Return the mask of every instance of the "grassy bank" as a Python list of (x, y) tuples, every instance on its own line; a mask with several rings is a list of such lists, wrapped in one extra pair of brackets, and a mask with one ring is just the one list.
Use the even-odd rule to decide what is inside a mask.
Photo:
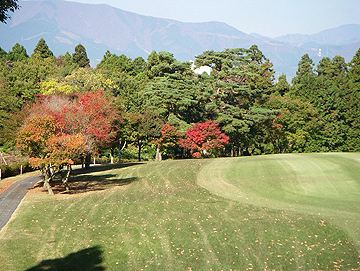
[(53, 197), (41, 192), (40, 188), (32, 190), (24, 200), (11, 223), (0, 234), (0, 261), (4, 270), (44, 270), (47, 266), (61, 270), (185, 270), (259, 270), (267, 269), (286, 270), (335, 269), (354, 270), (360, 268), (358, 227), (360, 210), (359, 204), (360, 180), (359, 154), (315, 154), (311, 155), (282, 155), (227, 159), (169, 161), (132, 165), (119, 168), (106, 168), (102, 171), (78, 172), (74, 179), (75, 195), (58, 194)]

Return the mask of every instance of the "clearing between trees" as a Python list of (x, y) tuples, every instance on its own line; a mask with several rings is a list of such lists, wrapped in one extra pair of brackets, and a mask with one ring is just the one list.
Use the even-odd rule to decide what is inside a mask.
[(121, 167), (108, 167), (103, 169), (74, 172), (72, 185), (79, 188), (75, 194), (58, 193), (52, 196), (41, 188), (35, 188), (27, 195), (9, 224), (0, 232), (0, 260), (3, 270), (46, 270), (51, 267), (60, 270), (260, 270), (268, 269), (285, 270), (303, 269), (356, 270), (360, 268), (360, 153), (328, 153), (324, 154), (292, 154), (231, 158), (155, 162), (140, 164), (127, 164)]

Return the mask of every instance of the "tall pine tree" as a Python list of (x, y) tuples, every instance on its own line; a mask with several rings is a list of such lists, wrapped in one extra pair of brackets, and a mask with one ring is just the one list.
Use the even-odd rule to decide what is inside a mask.
[(41, 58), (45, 58), (52, 57), (54, 56), (52, 51), (49, 48), (44, 38), (41, 38), (36, 46), (34, 50), (34, 54), (40, 56)]
[(75, 51), (72, 57), (73, 57), (73, 61), (79, 65), (81, 67), (85, 67), (89, 66), (90, 62), (90, 61), (87, 55), (85, 47), (82, 45), (80, 44), (75, 47)]

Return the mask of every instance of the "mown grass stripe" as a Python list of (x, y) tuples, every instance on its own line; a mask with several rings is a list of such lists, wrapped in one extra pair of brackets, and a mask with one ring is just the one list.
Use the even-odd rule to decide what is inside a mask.
[[(309, 269), (333, 270), (339, 267), (348, 270), (359, 268), (359, 205), (356, 197), (343, 195), (349, 193), (349, 189), (336, 188), (341, 197), (330, 198), (326, 196), (315, 199), (314, 195), (319, 195), (319, 191), (312, 188), (323, 188), (302, 180), (304, 185), (310, 185), (307, 196), (296, 187), (296, 180), (282, 178), (291, 176), (292, 172), (287, 172), (277, 159), (289, 159), (293, 164), (300, 163), (299, 169), (306, 170), (310, 158), (315, 164), (309, 170), (326, 172), (328, 167), (336, 164), (342, 169), (338, 176), (328, 176), (325, 183), (330, 181), (337, 185), (333, 177), (352, 176), (352, 182), (359, 183), (357, 178), (346, 170), (358, 171), (355, 162), (359, 155), (332, 154), (328, 155), (280, 155), (243, 158), (171, 161), (138, 165), (87, 174), (85, 179), (90, 182), (103, 178), (108, 184), (104, 191), (70, 195), (57, 195), (53, 197), (33, 191), (25, 200), (20, 208), (18, 215), (0, 236), (0, 262), (5, 262), (4, 270), (23, 270), (36, 266), (44, 266), (43, 260), (51, 260), (51, 264), (67, 263), (76, 264), (72, 269), (81, 268), (81, 259), (90, 260), (83, 254), (92, 252), (103, 259), (93, 265), (100, 265), (110, 270), (253, 270), (275, 269), (280, 270)], [(131, 183), (121, 186), (119, 180), (133, 178)], [(357, 195), (356, 186), (352, 186), (352, 195)], [(78, 257), (78, 263), (71, 262), (72, 257)], [(316, 182), (317, 178), (312, 174), (311, 182)], [(351, 210), (343, 210), (348, 205)]]

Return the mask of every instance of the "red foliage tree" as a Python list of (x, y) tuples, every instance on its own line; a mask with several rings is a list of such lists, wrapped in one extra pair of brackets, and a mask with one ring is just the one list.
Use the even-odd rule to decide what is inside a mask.
[(221, 132), (218, 124), (210, 121), (203, 123), (196, 123), (192, 128), (188, 129), (185, 135), (185, 139), (180, 140), (180, 146), (190, 151), (193, 157), (198, 158), (202, 156), (216, 155), (218, 151), (224, 148), (229, 141), (229, 137), (225, 134)]
[(179, 131), (178, 127), (173, 126), (169, 124), (164, 124), (162, 127), (161, 133), (161, 137), (159, 139), (155, 140), (155, 142), (158, 146), (157, 151), (157, 160), (160, 161), (162, 160), (162, 152), (167, 151), (173, 159), (175, 155), (175, 151), (174, 149), (178, 144), (179, 140), (182, 136), (180, 132)]
[(67, 168), (66, 176), (62, 178), (66, 189), (69, 190), (68, 182), (71, 166), (76, 159), (80, 159), (94, 152), (99, 146), (113, 140), (116, 130), (113, 124), (116, 118), (118, 113), (112, 105), (112, 101), (101, 92), (95, 92), (71, 97), (57, 96), (40, 97), (30, 110), (29, 116), (24, 126), (20, 132), (17, 140), (19, 148), (30, 156), (32, 166), (39, 168), (45, 173), (44, 186), (52, 193), (50, 183), (55, 173), (59, 172), (63, 167)]

